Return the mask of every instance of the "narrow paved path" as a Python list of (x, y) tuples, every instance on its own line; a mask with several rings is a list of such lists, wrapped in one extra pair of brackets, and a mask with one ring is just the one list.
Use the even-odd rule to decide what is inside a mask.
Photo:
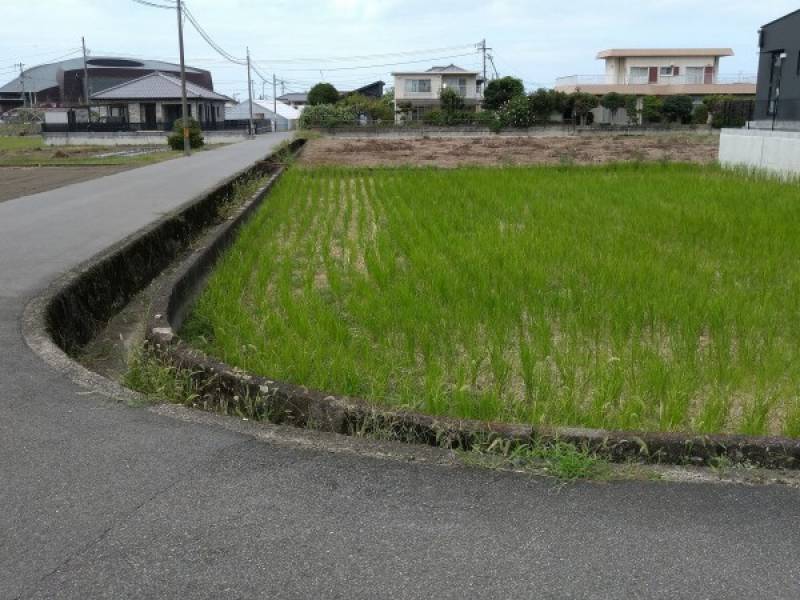
[(0, 599), (9, 598), (623, 598), (800, 598), (800, 492), (789, 488), (656, 483), (584, 484), (561, 487), (538, 479), (479, 470), (415, 464), (267, 443), (203, 420), (182, 420), (113, 403), (62, 378), (26, 347), (19, 325), (25, 302), (63, 272), (264, 155), (282, 137), (273, 136), (0, 204)]

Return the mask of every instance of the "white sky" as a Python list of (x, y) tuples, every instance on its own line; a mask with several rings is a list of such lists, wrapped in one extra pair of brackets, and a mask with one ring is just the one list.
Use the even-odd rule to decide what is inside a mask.
[[(526, 0), (188, 0), (189, 8), (212, 37), (231, 54), (243, 57), (248, 44), (262, 74), (288, 80), (287, 91), (303, 91), (322, 78), (345, 90), (379, 79), (391, 84), (390, 72), (453, 62), (466, 68), (479, 68), (481, 56), (468, 46), (484, 38), (493, 49), (499, 74), (520, 76), (528, 88), (552, 85), (557, 76), (602, 73), (603, 65), (594, 58), (599, 50), (614, 47), (732, 47), (737, 56), (721, 60), (723, 74), (755, 73), (757, 62), (757, 31), (760, 25), (799, 8), (797, 0), (630, 0), (549, 2)], [(0, 83), (13, 78), (13, 64), (22, 61), (28, 66), (51, 61), (78, 48), (83, 34), (92, 54), (117, 54), (177, 61), (176, 21), (175, 12), (142, 6), (129, 0), (41, 0), (31, 3), (15, 0), (0, 0)], [(187, 23), (186, 40), (187, 64), (211, 70), (217, 91), (246, 96), (246, 69), (225, 63)], [(405, 52), (464, 46), (436, 52), (341, 61), (329, 58)], [(395, 66), (372, 66), (407, 60), (423, 61)], [(261, 81), (255, 77), (257, 94), (261, 94)], [(368, 67), (337, 71), (335, 67)], [(300, 58), (314, 59), (302, 62), (285, 62)]]

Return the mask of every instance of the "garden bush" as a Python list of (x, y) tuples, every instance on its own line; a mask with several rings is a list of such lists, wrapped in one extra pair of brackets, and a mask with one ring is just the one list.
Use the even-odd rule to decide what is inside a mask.
[[(168, 138), (168, 143), (171, 149), (176, 150), (184, 150), (183, 125), (183, 119), (177, 119), (174, 124), (172, 132)], [(193, 118), (189, 118), (188, 121), (190, 147), (194, 149), (204, 146), (204, 140), (199, 122)]]

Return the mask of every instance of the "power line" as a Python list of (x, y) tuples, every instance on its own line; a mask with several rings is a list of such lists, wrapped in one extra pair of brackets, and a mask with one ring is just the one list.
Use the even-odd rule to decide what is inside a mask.
[(423, 63), (438, 60), (444, 60), (468, 56), (475, 56), (475, 51), (467, 53), (446, 56), (430, 57), (418, 60), (403, 61), (399, 62), (378, 64), (353, 66), (347, 67), (316, 68), (284, 69), (289, 72), (320, 72), (318, 71), (333, 72), (384, 67), (397, 66), (411, 64)]

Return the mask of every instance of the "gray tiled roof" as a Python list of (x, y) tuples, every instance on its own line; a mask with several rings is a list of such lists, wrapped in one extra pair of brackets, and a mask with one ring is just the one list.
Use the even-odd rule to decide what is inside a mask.
[[(25, 81), (25, 91), (30, 92), (39, 92), (59, 85), (58, 79), (59, 73), (66, 71), (79, 70), (83, 68), (83, 58), (75, 58), (57, 62), (35, 66), (24, 71)], [(162, 61), (113, 57), (91, 56), (88, 61), (93, 73), (103, 69), (114, 69), (119, 67), (112, 64), (101, 64), (105, 61), (129, 63), (122, 67), (127, 70), (139, 70), (147, 72), (158, 70), (176, 72), (180, 70), (179, 65)], [(22, 84), (19, 76), (0, 87), (0, 93), (22, 93)], [(205, 71), (187, 66), (185, 70), (189, 73), (204, 73)]]
[(452, 64), (445, 66), (435, 66), (427, 70), (429, 72), (446, 73), (467, 73), (467, 70)]
[[(181, 99), (181, 80), (160, 72), (155, 72), (110, 88), (92, 95), (92, 100), (126, 100), (149, 99)], [(227, 97), (187, 81), (187, 99), (202, 99), (222, 101), (231, 100)]]

